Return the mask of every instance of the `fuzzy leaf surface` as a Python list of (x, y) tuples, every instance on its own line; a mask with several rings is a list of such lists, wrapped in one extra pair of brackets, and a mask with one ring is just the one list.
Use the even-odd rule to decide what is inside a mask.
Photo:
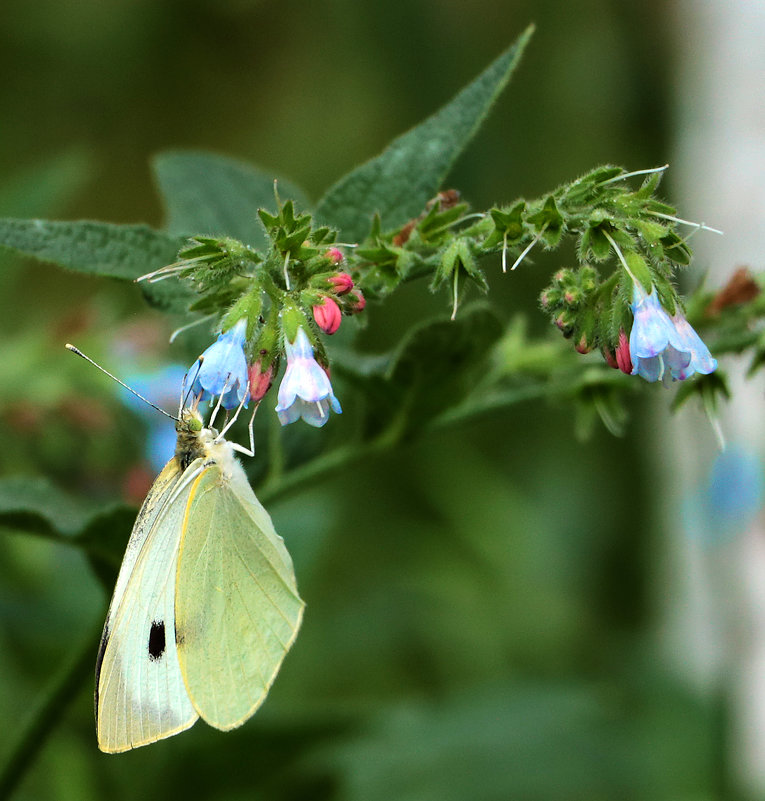
[[(263, 248), (267, 242), (256, 212), (261, 208), (275, 210), (274, 177), (245, 162), (212, 153), (197, 151), (167, 151), (156, 156), (153, 162), (154, 172), (165, 207), (166, 226), (170, 234), (222, 236), (233, 237), (256, 248)], [(292, 199), (305, 209), (308, 203), (303, 191), (290, 182), (279, 179), (277, 184), (279, 195), (283, 200)]]
[(317, 206), (316, 215), (322, 222), (339, 228), (341, 238), (346, 241), (359, 241), (368, 233), (372, 217), (378, 212), (385, 228), (395, 227), (420, 214), (428, 200), (435, 195), (455, 161), (471, 140), (509, 80), (533, 31), (531, 26), (480, 75), (437, 112), (419, 125), (395, 139), (381, 154), (350, 172), (329, 189)]
[[(0, 244), (20, 254), (84, 274), (130, 280), (174, 262), (183, 240), (141, 224), (123, 225), (94, 221), (50, 221), (39, 219), (22, 219), (0, 218)], [(180, 311), (188, 305), (189, 293), (178, 282), (165, 282), (146, 284), (142, 288), (151, 303), (167, 310)]]

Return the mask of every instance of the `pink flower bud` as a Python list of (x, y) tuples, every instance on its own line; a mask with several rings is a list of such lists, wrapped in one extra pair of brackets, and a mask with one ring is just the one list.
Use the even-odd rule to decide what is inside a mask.
[(633, 367), (630, 354), (629, 341), (624, 331), (625, 330), (620, 330), (618, 346), (616, 350), (616, 359), (618, 367), (625, 374), (632, 374)]
[(351, 297), (356, 299), (351, 301), (348, 306), (348, 310), (353, 314), (359, 313), (363, 311), (366, 305), (366, 300), (360, 290), (356, 289), (351, 292)]
[(265, 372), (261, 372), (262, 368), (262, 361), (257, 361), (249, 367), (250, 398), (257, 403), (263, 398), (270, 388), (273, 380), (274, 366), (272, 362)]
[(345, 272), (340, 272), (329, 277), (328, 282), (332, 287), (334, 291), (337, 295), (345, 295), (353, 289), (354, 284), (350, 275)]
[(615, 353), (611, 349), (607, 347), (603, 347), (601, 352), (608, 366), (614, 369), (618, 369), (619, 366), (616, 360)]
[(328, 249), (324, 255), (327, 258), (335, 264), (339, 264), (344, 258), (343, 254), (337, 247), (333, 247)]
[(336, 302), (329, 297), (325, 297), (322, 303), (314, 306), (312, 310), (314, 318), (317, 324), (322, 331), (327, 334), (333, 334), (337, 331), (341, 324), (342, 316), (340, 309)]
[(591, 347), (587, 340), (586, 336), (583, 334), (575, 346), (575, 349), (578, 353), (583, 354), (589, 353), (591, 351)]

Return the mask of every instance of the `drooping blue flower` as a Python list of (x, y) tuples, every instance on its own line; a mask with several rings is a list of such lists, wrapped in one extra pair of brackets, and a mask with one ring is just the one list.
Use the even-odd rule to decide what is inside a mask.
[(647, 381), (654, 382), (664, 377), (668, 369), (675, 380), (684, 380), (696, 372), (707, 374), (715, 370), (718, 364), (696, 332), (679, 311), (671, 318), (661, 305), (654, 287), (648, 295), (641, 286), (635, 283), (634, 287), (632, 308), (634, 319), (629, 341), (629, 350), (633, 367), (632, 375), (640, 374)]
[(299, 328), (294, 342), (285, 341), (287, 365), (279, 390), (276, 411), (282, 425), (286, 425), (295, 421), (301, 417), (309, 424), (316, 427), (321, 427), (328, 421), (330, 408), (336, 413), (342, 413), (341, 407), (333, 392), (330, 380), (327, 374), (314, 358), (313, 349), (303, 328)]
[(682, 507), (683, 520), (687, 533), (708, 545), (718, 545), (744, 533), (761, 513), (765, 494), (765, 472), (760, 454), (747, 443), (735, 442), (717, 455), (707, 477), (685, 500)]
[(198, 395), (202, 401), (222, 395), (221, 405), (226, 409), (236, 408), (244, 400), (248, 381), (246, 357), (244, 351), (247, 322), (243, 317), (229, 330), (219, 335), (215, 343), (208, 347), (189, 370), (188, 375), (192, 381), (191, 390), (194, 395)]

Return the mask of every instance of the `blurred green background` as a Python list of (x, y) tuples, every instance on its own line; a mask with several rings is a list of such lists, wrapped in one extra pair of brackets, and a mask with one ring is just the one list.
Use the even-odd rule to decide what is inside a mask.
[[(598, 428), (586, 443), (576, 440), (572, 405), (527, 404), (364, 463), (270, 506), (274, 521), (291, 551), (307, 610), (302, 631), (264, 708), (243, 729), (224, 735), (199, 724), (181, 736), (117, 757), (98, 753), (93, 728), (90, 678), (77, 692), (17, 791), (18, 799), (239, 798), (427, 801), (527, 799), (707, 799), (728, 797), (720, 705), (698, 700), (663, 665), (656, 642), (655, 588), (662, 538), (653, 510), (649, 426), (636, 399), (629, 436), (617, 440)], [(636, 169), (666, 163), (670, 137), (670, 5), (662, 2), (442, 0), (124, 0), (4, 1), (2, 9), (0, 168), (0, 214), (162, 224), (148, 162), (164, 148), (194, 147), (243, 158), (303, 185), (314, 198), (346, 171), (442, 105), (532, 22), (538, 29), (505, 95), (448, 182), (477, 207), (542, 193), (602, 162)], [(147, 309), (134, 286), (88, 279), (1, 255), (0, 316), (4, 324), (0, 411), (3, 474), (42, 474), (90, 500), (139, 500), (152, 476), (143, 456), (144, 423), (116, 401), (115, 387), (62, 349), (71, 339), (123, 377), (196, 357), (209, 331), (166, 345), (174, 323)], [(79, 551), (10, 532), (0, 542), (0, 765), (60, 670), (93, 642), (109, 599)], [(370, 306), (360, 342), (372, 353), (392, 346), (413, 319), (447, 311), (444, 300), (410, 285), (382, 309)], [(567, 258), (564, 252), (499, 281), (494, 269), (492, 300), (508, 314), (526, 314), (531, 331), (547, 330), (535, 302), (546, 276)]]

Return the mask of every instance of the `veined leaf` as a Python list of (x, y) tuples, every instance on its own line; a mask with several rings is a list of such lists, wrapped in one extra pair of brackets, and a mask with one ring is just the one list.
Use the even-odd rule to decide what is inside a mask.
[[(267, 243), (256, 212), (260, 208), (275, 210), (274, 176), (241, 161), (211, 153), (192, 151), (168, 151), (157, 155), (152, 163), (165, 208), (167, 229), (171, 234), (226, 236), (233, 237), (260, 249)], [(304, 192), (292, 183), (279, 179), (276, 186), (282, 200), (293, 199), (305, 210), (308, 204)]]
[[(143, 224), (122, 225), (93, 221), (54, 221), (6, 218), (0, 220), (0, 244), (22, 254), (81, 273), (130, 280), (174, 262), (182, 242), (180, 238), (157, 231)], [(155, 305), (171, 310), (181, 310), (188, 306), (190, 294), (188, 290), (175, 280), (171, 285), (167, 281), (154, 284), (145, 284), (143, 289), (149, 300)]]
[(340, 229), (342, 239), (353, 242), (362, 239), (367, 233), (374, 215), (378, 212), (385, 227), (390, 228), (403, 223), (421, 213), (427, 201), (434, 196), (455, 161), (477, 131), (499, 94), (505, 87), (533, 31), (532, 25), (479, 76), (436, 113), (421, 124), (395, 139), (381, 154), (349, 173), (332, 186), (320, 201), (316, 210), (317, 219)]

